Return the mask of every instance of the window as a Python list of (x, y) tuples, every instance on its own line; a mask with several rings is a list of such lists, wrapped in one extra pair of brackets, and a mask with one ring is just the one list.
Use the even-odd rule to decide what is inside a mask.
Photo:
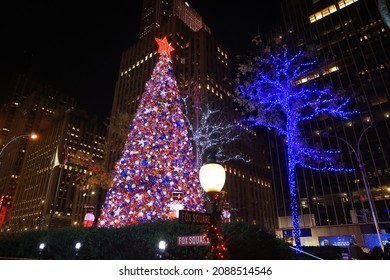
[(359, 1), (357, 0), (342, 0), (338, 2), (338, 6), (340, 10), (341, 9), (353, 3)]

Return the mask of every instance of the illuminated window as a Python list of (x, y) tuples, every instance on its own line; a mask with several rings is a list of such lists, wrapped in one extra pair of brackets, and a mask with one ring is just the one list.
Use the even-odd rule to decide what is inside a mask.
[[(335, 4), (333, 4), (309, 16), (309, 19), (310, 23), (316, 22), (317, 21), (337, 11), (337, 8)], [(359, 1), (357, 0), (342, 0), (338, 2), (338, 9), (341, 9), (353, 3)]]
[(297, 85), (302, 84), (311, 80), (313, 80), (321, 76), (322, 75), (323, 76), (339, 70), (339, 67), (337, 66), (333, 66), (329, 68), (322, 71), (321, 74), (316, 73), (300, 79), (295, 82), (296, 84)]
[(340, 10), (341, 9), (353, 3), (359, 1), (357, 0), (342, 0), (338, 2), (338, 6)]

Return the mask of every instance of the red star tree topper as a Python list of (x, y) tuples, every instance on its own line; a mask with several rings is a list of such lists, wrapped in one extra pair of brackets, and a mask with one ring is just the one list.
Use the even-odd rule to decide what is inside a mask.
[(158, 49), (158, 53), (161, 54), (164, 52), (166, 52), (169, 57), (170, 57), (171, 52), (175, 49), (168, 43), (166, 36), (162, 39), (156, 38), (155, 39), (157, 43), (159, 48)]

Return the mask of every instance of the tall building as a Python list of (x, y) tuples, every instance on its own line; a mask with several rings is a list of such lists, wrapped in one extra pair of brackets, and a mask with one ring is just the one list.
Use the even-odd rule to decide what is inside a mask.
[[(165, 35), (175, 50), (172, 55), (174, 75), (178, 81), (178, 86), (180, 91), (188, 90), (190, 84), (196, 84), (196, 91), (201, 95), (200, 100), (205, 103), (211, 104), (229, 117), (232, 122), (237, 120), (232, 97), (232, 83), (230, 69), (230, 58), (224, 47), (219, 44), (211, 34), (211, 30), (203, 21), (202, 17), (183, 0), (143, 0), (139, 37), (138, 41), (123, 53), (113, 101), (110, 126), (114, 127), (119, 124), (123, 129), (109, 129), (107, 140), (112, 149), (108, 154), (106, 162), (109, 169), (113, 168), (122, 151), (126, 137), (127, 128), (138, 106), (144, 87), (150, 76), (158, 58), (155, 37), (161, 38)], [(270, 228), (275, 228), (275, 222), (273, 188), (270, 179), (265, 140), (259, 137), (251, 144), (228, 143), (225, 148), (232, 153), (242, 152), (254, 157), (250, 163), (230, 161), (225, 164), (227, 175), (226, 183), (223, 190), (227, 192), (227, 198), (230, 206), (233, 219), (243, 220)], [(253, 140), (257, 131), (250, 131)], [(127, 120), (122, 116), (131, 116)]]
[[(0, 164), (0, 229), (10, 231), (32, 230), (83, 224), (84, 216), (89, 209), (100, 209), (104, 198), (102, 189), (107, 186), (89, 185), (78, 180), (78, 174), (84, 174), (92, 172), (86, 166), (67, 159), (72, 156), (84, 154), (95, 162), (103, 160), (106, 130), (99, 124), (96, 116), (92, 117), (83, 111), (74, 109), (75, 100), (58, 92), (53, 89), (38, 83), (25, 76), (20, 76), (15, 83), (13, 91), (9, 94), (10, 98), (1, 109), (2, 115), (1, 120), (2, 130)], [(27, 135), (33, 132), (37, 133), (39, 138), (34, 141), (28, 141), (27, 137), (13, 138), (22, 135)], [(54, 161), (56, 152), (58, 160)]]
[(22, 137), (17, 140), (13, 141), (14, 137), (22, 135), (28, 135), (33, 132), (40, 134), (43, 131), (49, 127), (51, 122), (74, 104), (73, 98), (66, 97), (51, 88), (42, 85), (24, 76), (20, 76), (15, 81), (14, 86), (9, 99), (1, 109), (2, 116), (1, 119), (1, 133), (0, 137), (2, 152), (0, 156), (0, 194), (2, 202), (0, 206), (2, 215), (0, 228), (8, 222), (10, 213), (15, 197), (15, 191), (19, 182), (20, 176), (28, 147), (31, 142), (26, 137)]
[[(309, 141), (342, 151), (344, 166), (354, 168), (354, 172), (344, 173), (318, 172), (301, 169), (297, 170), (297, 181), (303, 245), (317, 245), (336, 236), (346, 236), (346, 240), (353, 240), (362, 246), (372, 247), (379, 244), (378, 233), (382, 233), (385, 243), (390, 236), (384, 234), (390, 232), (390, 129), (390, 31), (380, 15), (376, 1), (362, 0), (295, 0), (283, 2), (282, 7), (284, 24), (279, 35), (284, 36), (290, 45), (315, 51), (323, 62), (321, 68), (298, 81), (303, 83), (310, 79), (317, 79), (330, 84), (336, 89), (343, 89), (347, 95), (352, 97), (350, 108), (360, 111), (351, 121), (339, 121), (328, 118), (318, 120), (305, 126), (304, 135)], [(285, 158), (283, 145), (274, 135), (270, 135), (273, 175), (277, 197), (276, 201), (280, 235), (289, 237), (291, 233), (291, 220), (289, 206), (288, 186), (285, 180)], [(367, 185), (363, 177), (367, 176)], [(375, 242), (369, 241), (370, 236)], [(360, 161), (363, 171), (359, 166)]]
[(24, 162), (13, 205), (8, 230), (15, 231), (53, 228), (54, 227), (82, 226), (86, 212), (90, 209), (100, 209), (102, 198), (102, 186), (79, 184), (77, 175), (92, 172), (87, 167), (76, 163), (71, 159), (77, 156), (89, 155), (93, 161), (103, 161), (105, 132), (98, 123), (97, 117), (91, 117), (86, 112), (74, 109), (69, 109), (64, 114), (53, 120), (49, 128), (41, 132), (40, 141), (30, 145), (26, 153), (26, 158)]

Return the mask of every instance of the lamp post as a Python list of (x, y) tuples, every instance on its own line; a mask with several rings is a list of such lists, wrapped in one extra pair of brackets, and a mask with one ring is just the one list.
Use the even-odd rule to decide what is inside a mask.
[(223, 240), (217, 230), (217, 224), (220, 219), (220, 215), (216, 208), (216, 203), (218, 202), (220, 193), (224, 185), (226, 178), (226, 174), (223, 166), (217, 163), (213, 162), (208, 162), (201, 167), (199, 173), (199, 177), (200, 183), (207, 195), (208, 204), (207, 211), (211, 214), (212, 220), (209, 230), (213, 235), (210, 241), (212, 248), (212, 254), (215, 259), (222, 259), (223, 257), (217, 251), (219, 245), (218, 243), (219, 239)]
[(37, 138), (39, 136), (35, 133), (33, 132), (29, 134), (20, 135), (12, 138), (0, 151), (0, 156), (2, 153), (8, 145), (9, 145), (13, 142), (21, 138), (28, 137), (33, 140)]
[(384, 248), (378, 222), (376, 210), (375, 211), (373, 200), (369, 189), (369, 185), (367, 177), (365, 171), (361, 153), (360, 148), (360, 144), (363, 136), (367, 131), (370, 128), (374, 125), (374, 122), (372, 121), (369, 126), (366, 127), (363, 131), (359, 137), (355, 148), (348, 142), (344, 139), (340, 137), (332, 135), (327, 135), (330, 137), (336, 138), (345, 143), (351, 150), (355, 156), (358, 163), (362, 178), (367, 196), (367, 200), (368, 200), (371, 212), (372, 212), (374, 224), (376, 229), (377, 235), (380, 245), (382, 252), (384, 252)]

